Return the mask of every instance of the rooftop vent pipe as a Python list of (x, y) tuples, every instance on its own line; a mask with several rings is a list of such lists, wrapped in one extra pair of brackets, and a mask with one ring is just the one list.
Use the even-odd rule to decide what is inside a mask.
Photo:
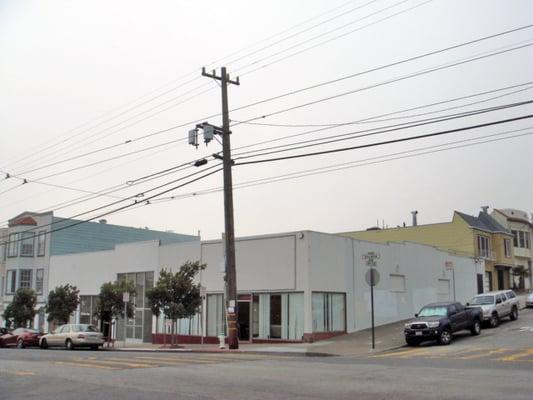
[(411, 212), (412, 216), (412, 226), (416, 226), (418, 225), (417, 222), (417, 218), (418, 210), (417, 212), (416, 210)]

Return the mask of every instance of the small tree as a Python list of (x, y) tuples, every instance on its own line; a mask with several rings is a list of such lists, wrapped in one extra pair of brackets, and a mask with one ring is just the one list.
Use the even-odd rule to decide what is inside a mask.
[(48, 315), (47, 321), (49, 322), (55, 321), (58, 325), (66, 324), (69, 320), (71, 314), (76, 310), (79, 303), (79, 291), (77, 287), (66, 284), (67, 285), (59, 286), (49, 292), (47, 303), (45, 308)]
[(95, 315), (102, 321), (110, 323), (113, 318), (132, 318), (134, 314), (134, 307), (131, 300), (127, 304), (127, 316), (124, 315), (124, 310), (123, 293), (127, 291), (130, 295), (130, 300), (135, 294), (135, 289), (132, 282), (124, 280), (119, 282), (109, 282), (102, 285), (100, 290), (99, 299), (95, 308)]
[(6, 308), (2, 317), (6, 320), (12, 320), (15, 327), (25, 327), (33, 320), (36, 313), (37, 295), (32, 289), (24, 288), (19, 288), (16, 292), (11, 303)]
[(183, 318), (189, 318), (195, 315), (201, 305), (202, 301), (200, 294), (200, 284), (195, 284), (194, 279), (199, 271), (205, 269), (206, 265), (198, 262), (192, 262), (188, 261), (181, 266), (179, 271), (175, 273), (164, 269), (160, 272), (158, 281), (155, 286), (147, 291), (146, 295), (152, 311), (154, 315), (158, 316), (162, 313), (172, 321), (171, 338), (171, 345), (175, 345), (174, 336), (174, 328), (177, 320)]

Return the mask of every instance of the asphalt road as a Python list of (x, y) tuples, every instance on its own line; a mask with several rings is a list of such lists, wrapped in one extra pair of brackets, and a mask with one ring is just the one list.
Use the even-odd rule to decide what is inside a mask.
[(0, 349), (0, 399), (91, 399), (351, 399), (517, 399), (533, 400), (533, 310), (527, 310), (514, 322), (504, 322), (499, 328), (484, 330), (480, 336), (459, 335), (451, 346), (426, 345), (414, 348), (407, 347), (383, 353), (374, 353), (360, 357), (314, 357), (258, 355), (254, 354), (156, 353), (94, 351), (80, 350)]

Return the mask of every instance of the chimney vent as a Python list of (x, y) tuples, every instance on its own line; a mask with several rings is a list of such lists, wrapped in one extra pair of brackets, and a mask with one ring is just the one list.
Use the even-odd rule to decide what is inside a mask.
[(106, 224), (107, 222), (107, 220), (105, 219), (100, 219), (98, 222), (101, 224)]
[(416, 226), (418, 225), (417, 222), (417, 218), (418, 210), (417, 212), (416, 210), (411, 212), (412, 216), (412, 226)]
[(488, 212), (489, 206), (482, 206), (481, 208), (483, 213), (487, 214)]

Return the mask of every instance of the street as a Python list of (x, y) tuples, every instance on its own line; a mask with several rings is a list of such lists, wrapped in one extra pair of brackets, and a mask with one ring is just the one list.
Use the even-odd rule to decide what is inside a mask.
[(124, 399), (252, 399), (414, 399), (501, 399), (532, 399), (533, 393), (533, 310), (523, 310), (516, 322), (505, 321), (496, 329), (485, 329), (478, 338), (466, 334), (458, 335), (450, 346), (426, 345), (411, 348), (405, 347), (394, 350), (357, 357), (308, 357), (262, 354), (228, 353), (217, 354), (202, 353), (123, 352), (76, 350), (0, 349), (0, 399), (93, 399), (97, 398)]

